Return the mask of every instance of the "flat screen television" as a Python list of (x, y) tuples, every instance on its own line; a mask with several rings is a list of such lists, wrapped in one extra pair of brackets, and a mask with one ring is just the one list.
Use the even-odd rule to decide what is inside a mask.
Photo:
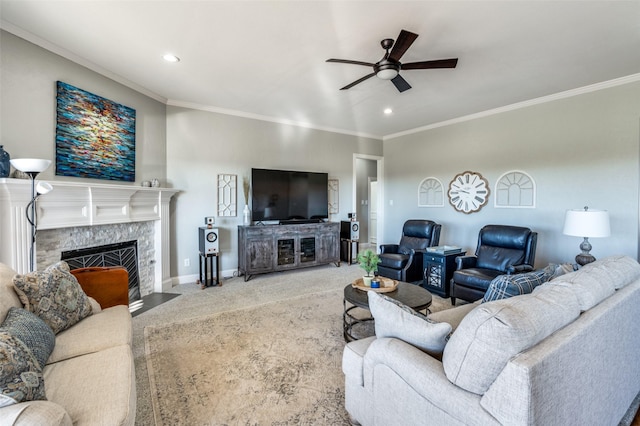
[(253, 168), (251, 177), (252, 221), (278, 221), (283, 222), (294, 221), (320, 221), (328, 218), (328, 173), (263, 169)]

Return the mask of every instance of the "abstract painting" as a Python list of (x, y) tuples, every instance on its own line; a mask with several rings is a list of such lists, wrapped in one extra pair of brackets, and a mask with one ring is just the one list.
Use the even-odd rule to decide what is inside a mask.
[(136, 110), (59, 81), (57, 85), (56, 163), (56, 175), (135, 182), (135, 128)]

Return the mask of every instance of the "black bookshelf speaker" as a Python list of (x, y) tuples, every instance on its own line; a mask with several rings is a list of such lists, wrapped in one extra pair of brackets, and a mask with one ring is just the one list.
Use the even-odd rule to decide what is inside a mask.
[(359, 221), (341, 221), (341, 226), (340, 237), (344, 239), (348, 239), (354, 241), (359, 241)]
[(219, 237), (218, 228), (199, 227), (199, 247), (200, 253), (205, 254), (217, 254), (219, 251)]

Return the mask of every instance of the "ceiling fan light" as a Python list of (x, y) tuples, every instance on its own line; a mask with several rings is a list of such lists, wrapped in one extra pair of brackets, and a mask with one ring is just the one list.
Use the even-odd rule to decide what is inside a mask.
[(175, 55), (168, 53), (164, 55), (163, 54), (163, 59), (168, 62), (175, 63), (180, 61), (180, 58)]
[(376, 74), (377, 77), (384, 80), (390, 80), (394, 78), (398, 75), (398, 71), (394, 69), (381, 69), (383, 70), (379, 70)]

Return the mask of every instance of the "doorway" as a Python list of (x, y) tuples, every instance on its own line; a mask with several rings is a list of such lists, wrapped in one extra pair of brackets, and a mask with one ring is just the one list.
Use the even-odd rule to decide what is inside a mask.
[(382, 178), (383, 168), (383, 158), (378, 156), (374, 156), (359, 154), (354, 154), (353, 169), (353, 212), (355, 212), (360, 226), (360, 249), (370, 248), (376, 250), (381, 232), (383, 217), (383, 204), (381, 201), (383, 198), (383, 182)]
[(369, 178), (369, 207), (368, 236), (368, 243), (374, 247), (378, 246), (377, 245), (377, 212), (378, 184), (377, 179), (372, 181), (372, 178)]

